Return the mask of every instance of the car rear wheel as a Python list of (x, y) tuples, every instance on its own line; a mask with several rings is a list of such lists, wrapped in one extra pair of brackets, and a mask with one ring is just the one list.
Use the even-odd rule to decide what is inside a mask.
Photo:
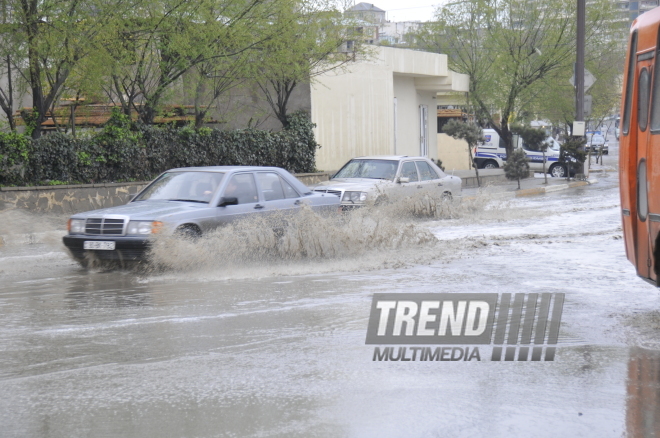
[(565, 177), (566, 173), (566, 171), (563, 165), (558, 164), (554, 164), (549, 168), (549, 173), (554, 177), (559, 177), (557, 178)]
[(499, 168), (498, 164), (494, 161), (493, 160), (489, 160), (485, 162), (483, 166), (483, 169), (495, 169)]

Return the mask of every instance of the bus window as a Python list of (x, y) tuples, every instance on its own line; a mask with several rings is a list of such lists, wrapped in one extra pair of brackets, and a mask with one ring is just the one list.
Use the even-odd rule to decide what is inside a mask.
[(648, 212), (647, 184), (646, 165), (646, 160), (642, 159), (639, 164), (638, 171), (637, 192), (637, 196), (638, 212), (639, 218), (643, 223), (646, 219)]
[(632, 101), (633, 84), (635, 75), (635, 66), (637, 47), (637, 32), (634, 32), (631, 37), (631, 43), (628, 54), (629, 60), (626, 88), (624, 112), (623, 117), (623, 127), (622, 131), (623, 135), (628, 135), (630, 124), (630, 113)]
[(639, 80), (638, 105), (638, 124), (641, 131), (645, 131), (647, 127), (648, 119), (649, 89), (650, 91), (650, 74), (648, 68), (643, 68), (640, 73)]

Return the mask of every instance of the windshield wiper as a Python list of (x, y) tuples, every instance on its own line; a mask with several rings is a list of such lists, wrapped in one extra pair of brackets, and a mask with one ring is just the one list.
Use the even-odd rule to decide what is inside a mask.
[(190, 202), (205, 203), (205, 204), (209, 202), (207, 201), (196, 200), (190, 199), (168, 199), (168, 201), (173, 201)]

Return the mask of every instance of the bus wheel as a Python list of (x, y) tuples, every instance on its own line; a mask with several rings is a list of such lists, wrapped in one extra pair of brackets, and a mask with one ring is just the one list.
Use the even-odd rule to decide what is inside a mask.
[(498, 164), (494, 161), (493, 160), (489, 160), (485, 162), (483, 166), (483, 169), (494, 169), (499, 168)]
[(560, 178), (565, 176), (566, 175), (565, 168), (561, 165), (558, 164), (554, 164), (550, 167), (549, 172), (553, 177), (556, 177)]

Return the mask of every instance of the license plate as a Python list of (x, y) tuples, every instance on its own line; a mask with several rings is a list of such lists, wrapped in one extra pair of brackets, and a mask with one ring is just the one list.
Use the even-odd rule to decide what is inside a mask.
[(85, 250), (115, 250), (115, 241), (84, 241), (83, 246)]

